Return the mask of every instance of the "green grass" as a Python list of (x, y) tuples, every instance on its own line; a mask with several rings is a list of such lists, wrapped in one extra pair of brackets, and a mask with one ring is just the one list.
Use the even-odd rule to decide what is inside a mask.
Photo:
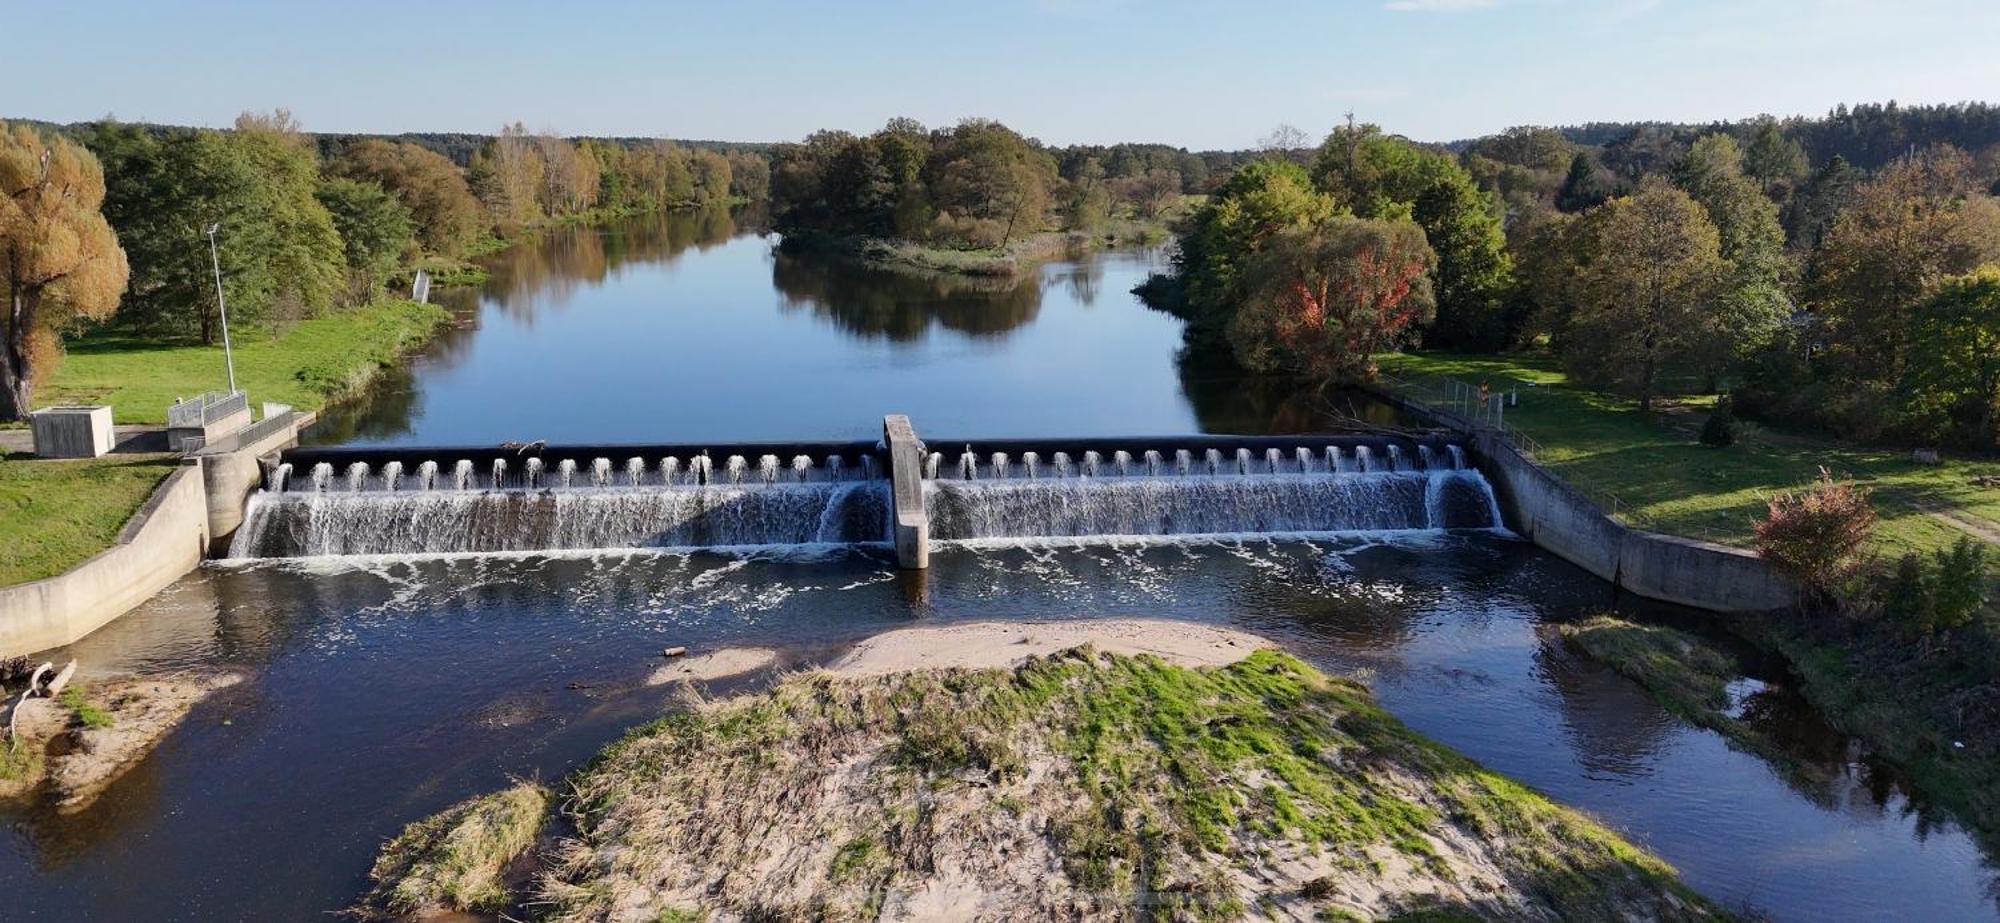
[[(553, 919), (596, 919), (613, 907), (642, 913), (657, 876), (676, 881), (683, 866), (754, 891), (767, 869), (755, 844), (771, 838), (836, 842), (820, 855), (822, 881), (854, 881), (871, 899), (930, 875), (925, 856), (987, 851), (1009, 825), (1028, 823), (1001, 795), (1035, 792), (1033, 836), (1046, 838), (1060, 862), (1065, 900), (1100, 913), (1145, 899), (1154, 913), (1176, 919), (1236, 918), (1258, 898), (1231, 885), (1280, 847), (1322, 857), (1362, 881), (1376, 876), (1386, 854), (1426, 874), (1452, 879), (1450, 836), (1487, 843), (1510, 888), (1565, 919), (1705, 915), (1708, 905), (1679, 884), (1670, 868), (1587, 819), (1410, 731), (1377, 705), (1363, 686), (1323, 674), (1283, 652), (1261, 651), (1231, 666), (1196, 670), (1153, 658), (1100, 655), (1081, 647), (1010, 670), (926, 671), (862, 680), (808, 674), (785, 680), (767, 694), (701, 705), (634, 731), (572, 779), (568, 813), (577, 823), (577, 848), (542, 881)], [(707, 891), (721, 910), (786, 917), (853, 911), (852, 888), (743, 907), (728, 891)], [(818, 772), (851, 759), (873, 768), (857, 788), (827, 793)], [(851, 821), (814, 813), (813, 804), (869, 805)], [(1299, 895), (1313, 902), (1333, 888), (1307, 885)]]
[(1718, 449), (1699, 444), (1696, 433), (1714, 396), (1682, 395), (1677, 402), (1694, 412), (1644, 414), (1631, 402), (1572, 385), (1554, 360), (1537, 357), (1478, 357), (1443, 354), (1406, 354), (1381, 357), (1383, 371), (1401, 377), (1447, 376), (1469, 382), (1490, 382), (1496, 392), (1521, 384), (1519, 406), (1506, 408), (1505, 421), (1540, 444), (1536, 459), (1568, 482), (1592, 494), (1616, 496), (1621, 517), (1642, 528), (1748, 546), (1769, 495), (1809, 482), (1821, 466), (1870, 488), (1879, 519), (1873, 550), (1890, 559), (1909, 551), (1929, 552), (1949, 547), (1964, 532), (1930, 514), (1944, 509), (2000, 526), (2000, 488), (1976, 486), (1974, 476), (2000, 474), (2000, 462), (1947, 457), (1944, 464), (1929, 467), (1911, 462), (1907, 453), (1858, 447), (1818, 438), (1755, 428), (1734, 446)]
[[(240, 333), (233, 346), (239, 386), (256, 402), (282, 402), (300, 409), (317, 409), (364, 386), (377, 372), (423, 344), (450, 319), (445, 308), (405, 301), (384, 301), (298, 323), (275, 337)], [(177, 399), (228, 386), (221, 345), (164, 344), (123, 334), (106, 333), (88, 336), (68, 344), (66, 357), (49, 382), (38, 390), (38, 400), (50, 403), (109, 403), (119, 423), (165, 423), (167, 407)]]
[(402, 918), (440, 911), (492, 911), (505, 907), (511, 898), (504, 876), (507, 866), (533, 846), (550, 806), (550, 792), (538, 784), (520, 783), (502, 791), (471, 799), (409, 826), (385, 846), (370, 873), (377, 886), (364, 902), (364, 911)]
[(64, 707), (70, 710), (75, 719), (85, 727), (94, 729), (110, 727), (114, 722), (112, 715), (102, 707), (88, 698), (81, 684), (72, 684), (64, 689), (57, 701)]
[(178, 463), (172, 457), (160, 455), (115, 455), (89, 460), (36, 460), (24, 455), (0, 457), (0, 587), (58, 575), (111, 546), (124, 526)]

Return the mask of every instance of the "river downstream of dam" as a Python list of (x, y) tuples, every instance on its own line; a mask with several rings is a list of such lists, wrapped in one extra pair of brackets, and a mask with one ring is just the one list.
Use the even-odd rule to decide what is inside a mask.
[[(914, 623), (1146, 616), (1228, 625), (1262, 634), (1320, 667), (1360, 678), (1412, 728), (1590, 814), (1675, 865), (1694, 888), (1726, 907), (1786, 920), (2000, 920), (2000, 888), (1989, 852), (1803, 703), (1779, 668), (1757, 661), (1736, 687), (1742, 716), (1781, 742), (1784, 762), (1743, 752), (1658, 707), (1641, 688), (1564, 644), (1554, 626), (1610, 609), (1701, 631), (1696, 614), (1619, 598), (1610, 585), (1496, 528), (1485, 483), (1446, 452), (1323, 451), (1202, 455), (1136, 444), (1096, 453), (1037, 454), (944, 451), (930, 489), (941, 537), (927, 574), (903, 573), (872, 531), (879, 515), (855, 451), (775, 458), (745, 457), (736, 491), (776, 490), (728, 533), (759, 540), (733, 549), (601, 546), (705, 544), (719, 525), (689, 526), (685, 544), (621, 523), (684, 515), (688, 456), (578, 460), (561, 490), (483, 460), (461, 477), (454, 464), (398, 467), (392, 482), (428, 475), (429, 496), (394, 499), (386, 466), (292, 471), (298, 493), (237, 559), (209, 565), (67, 651), (93, 673), (242, 669), (250, 679), (201, 705), (148, 759), (81, 815), (16, 814), (0, 840), (0, 917), (11, 919), (311, 919), (353, 903), (379, 845), (408, 822), (513, 778), (558, 779), (623, 732), (674, 705), (676, 689), (648, 683), (665, 647), (771, 646), (787, 667), (817, 663), (865, 636)], [(772, 251), (772, 238), (722, 212), (637, 219), (604, 230), (568, 229), (494, 259), (492, 282), (458, 306), (462, 325), (359, 402), (330, 412), (312, 442), (352, 447), (632, 441), (873, 440), (882, 412), (908, 413), (932, 431), (1019, 437), (1309, 433), (1347, 417), (1394, 424), (1392, 410), (1350, 395), (1303, 394), (1208, 373), (1180, 357), (1179, 324), (1127, 294), (1166, 254), (1124, 251), (1051, 264), (1018, 285), (914, 280)], [(451, 510), (483, 524), (454, 534), (434, 520)], [(458, 547), (452, 534), (502, 536)]]

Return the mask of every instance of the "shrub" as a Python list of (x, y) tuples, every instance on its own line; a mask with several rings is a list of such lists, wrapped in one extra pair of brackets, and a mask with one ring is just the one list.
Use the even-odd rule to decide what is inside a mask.
[(1836, 482), (1827, 470), (1821, 467), (1818, 480), (1808, 487), (1775, 495), (1767, 503), (1767, 517), (1756, 524), (1755, 550), (1778, 570), (1797, 581), (1806, 603), (1829, 600), (1834, 587), (1854, 572), (1876, 520), (1867, 491), (1847, 482)]
[(1714, 447), (1727, 447), (1737, 442), (1738, 424), (1733, 412), (1733, 401), (1727, 396), (1722, 396), (1716, 403), (1714, 408), (1705, 421), (1699, 437), (1702, 444)]
[(1961, 536), (1950, 550), (1937, 552), (1935, 575), (1930, 582), (1930, 617), (1926, 626), (1927, 632), (1951, 631), (1969, 624), (1986, 601), (1986, 548), (1984, 544), (1968, 536)]

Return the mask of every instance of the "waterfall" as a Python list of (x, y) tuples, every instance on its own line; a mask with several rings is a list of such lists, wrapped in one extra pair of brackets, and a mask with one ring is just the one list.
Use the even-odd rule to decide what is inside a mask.
[(646, 471), (646, 464), (643, 458), (637, 457), (630, 457), (626, 463), (626, 480), (627, 486), (636, 487), (643, 485)]
[(1389, 461), (1389, 470), (1394, 471), (1406, 470), (1403, 462), (1403, 458), (1400, 446), (1392, 444), (1387, 447), (1387, 453)]
[(990, 456), (991, 476), (1000, 479), (1004, 479), (1010, 477), (1010, 458), (1005, 452), (995, 452)]
[(1362, 473), (1368, 473), (1374, 470), (1374, 465), (1372, 453), (1370, 447), (1364, 445), (1356, 448), (1356, 470)]
[(284, 557), (318, 555), (406, 554), (668, 547), (746, 546), (887, 541), (888, 501), (884, 483), (807, 484), (554, 490), (297, 492), (255, 494), (231, 548), (231, 557)]
[(664, 456), (659, 463), (660, 481), (663, 486), (674, 486), (680, 483), (680, 476), (681, 464), (679, 458), (672, 456)]
[(1193, 469), (1192, 454), (1189, 450), (1184, 449), (1175, 451), (1175, 458), (1176, 474), (1184, 476), (1191, 474)]
[(565, 488), (573, 487), (577, 468), (576, 461), (567, 458), (560, 461), (558, 465), (558, 486)]
[(354, 462), (347, 467), (346, 478), (349, 491), (357, 491), (365, 489), (370, 470), (370, 466), (364, 462)]
[[(839, 455), (829, 455), (825, 460), (825, 467), (828, 481), (838, 482), (844, 479), (844, 458)], [(935, 477), (934, 461), (929, 460), (937, 457), (933, 455), (927, 459), (927, 473), (923, 476), (930, 477)]]
[(1036, 479), (1039, 475), (1040, 456), (1035, 452), (1029, 451), (1023, 453), (1022, 462), (1024, 476), (1030, 479)]
[(1314, 453), (1308, 448), (1303, 446), (1296, 449), (1295, 454), (1297, 466), (1300, 473), (1312, 473), (1314, 462)]
[(1446, 446), (1450, 455), (1453, 469), (1463, 469), (1467, 467), (1466, 459), (1464, 451), (1462, 447), (1455, 444)]
[(1158, 450), (1147, 450), (1143, 455), (1147, 475), (1156, 477), (1163, 474), (1163, 456)]
[(489, 485), (494, 489), (503, 489), (506, 485), (506, 472), (508, 467), (505, 459), (496, 459), (492, 462)]
[(1236, 452), (1236, 473), (1244, 475), (1251, 473), (1252, 467), (1252, 454), (1248, 448), (1239, 448)]
[(1206, 470), (1209, 475), (1216, 475), (1221, 473), (1222, 461), (1222, 456), (1219, 450), (1209, 448), (1205, 453)]
[(420, 488), (427, 491), (435, 488), (439, 469), (438, 464), (434, 461), (426, 460), (420, 464), (418, 477)]
[(474, 466), (470, 460), (460, 459), (454, 466), (454, 485), (457, 490), (467, 490), (474, 486)]
[(1053, 465), (1056, 477), (1060, 479), (1069, 477), (1072, 472), (1072, 465), (1070, 455), (1065, 452), (1058, 451), (1053, 454)]
[(294, 467), (288, 462), (277, 466), (272, 479), (273, 489), (277, 491), (282, 491), (286, 489)]
[(612, 484), (612, 465), (609, 459), (600, 457), (592, 460), (591, 467), (591, 473), (592, 487), (606, 487)]
[(1349, 532), (1489, 528), (1500, 525), (1491, 492), (1477, 471), (1401, 472), (1380, 471), (1368, 475), (1299, 473), (1173, 477), (1117, 477), (1031, 480), (935, 481), (924, 485), (933, 537), (943, 540), (1057, 537)]
[(1086, 451), (1083, 455), (1083, 463), (1082, 476), (1095, 477), (1101, 475), (1102, 457), (1100, 453), (1095, 451)]
[[(401, 462), (392, 460), (384, 464), (382, 473), (383, 489), (390, 491), (397, 491), (400, 487), (403, 466)], [(278, 489), (282, 490), (282, 485)]]
[(1119, 476), (1130, 476), (1131, 472), (1132, 457), (1129, 452), (1122, 450), (1113, 452), (1113, 464)]
[(333, 466), (329, 463), (322, 462), (314, 465), (311, 472), (311, 482), (314, 491), (324, 491), (333, 478)]
[(731, 455), (726, 459), (725, 466), (726, 479), (728, 484), (741, 484), (748, 472), (748, 462), (742, 455)]
[(960, 461), (960, 479), (969, 481), (977, 478), (977, 460), (971, 451), (961, 452)]
[(524, 486), (530, 489), (539, 488), (544, 465), (541, 458), (528, 458), (524, 464)]

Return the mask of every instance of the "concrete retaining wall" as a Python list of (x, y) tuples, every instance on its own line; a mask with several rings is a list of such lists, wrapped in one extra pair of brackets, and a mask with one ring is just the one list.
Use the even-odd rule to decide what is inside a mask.
[(1634, 529), (1604, 514), (1594, 502), (1518, 452), (1497, 434), (1488, 432), (1475, 439), (1480, 465), (1491, 481), (1511, 527), (1540, 546), (1639, 596), (1715, 611), (1763, 611), (1788, 606), (1795, 600), (1795, 589), (1751, 551)]
[(0, 589), (0, 656), (12, 656), (71, 643), (131, 609), (200, 564), (207, 541), (208, 511), (201, 472), (192, 462), (174, 471), (122, 531), (116, 544), (60, 576)]
[(248, 498), (263, 484), (262, 458), (295, 444), (298, 433), (316, 418), (314, 414), (291, 412), (278, 417), (267, 419), (205, 447), (193, 456), (199, 462), (206, 495), (208, 533), (211, 552), (219, 554), (226, 551), (230, 540), (243, 521)]

